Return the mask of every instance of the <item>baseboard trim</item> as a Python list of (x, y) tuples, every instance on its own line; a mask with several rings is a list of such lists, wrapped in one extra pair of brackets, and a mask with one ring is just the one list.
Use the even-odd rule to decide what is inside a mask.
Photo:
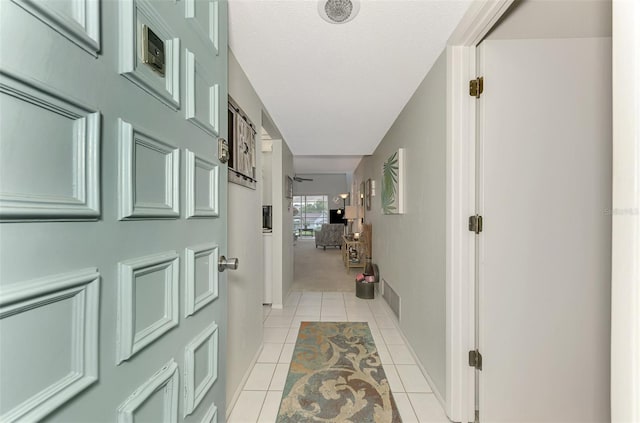
[(231, 413), (244, 387), (253, 368), (257, 362), (257, 360), (262, 352), (264, 345), (264, 341), (252, 359), (245, 373), (242, 378), (240, 383), (238, 387), (232, 396), (231, 399), (227, 398), (227, 408), (225, 411), (225, 422), (229, 419)]
[(427, 381), (433, 393), (438, 400), (441, 404), (443, 410), (446, 410), (446, 402), (440, 391), (437, 388), (435, 384), (429, 374), (426, 370), (424, 366), (418, 358), (411, 344), (404, 333), (400, 326), (400, 322), (389, 305), (386, 301), (382, 301), (386, 309), (387, 313), (391, 318), (396, 326), (405, 344), (412, 356), (416, 364)]
[(427, 381), (433, 393), (438, 400), (441, 404), (443, 410), (446, 410), (446, 402), (444, 398), (434, 383), (429, 374), (417, 356), (409, 341), (407, 339), (403, 331), (399, 328), (398, 328), (401, 335), (416, 364)]

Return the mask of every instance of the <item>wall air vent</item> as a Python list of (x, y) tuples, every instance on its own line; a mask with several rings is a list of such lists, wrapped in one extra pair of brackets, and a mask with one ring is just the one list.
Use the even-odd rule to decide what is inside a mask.
[(359, 0), (320, 0), (318, 3), (318, 11), (321, 17), (329, 23), (338, 24), (346, 23), (356, 17), (360, 7)]
[(391, 309), (400, 321), (400, 298), (393, 288), (387, 282), (383, 277), (382, 281), (383, 287), (383, 297)]

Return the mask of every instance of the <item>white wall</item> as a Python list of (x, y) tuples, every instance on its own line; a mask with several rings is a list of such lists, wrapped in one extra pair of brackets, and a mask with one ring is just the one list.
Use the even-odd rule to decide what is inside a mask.
[(285, 181), (287, 176), (293, 177), (294, 173), (293, 166), (293, 156), (284, 140), (273, 140), (272, 166), (273, 230), (273, 299), (272, 307), (277, 308), (283, 308), (283, 302), (290, 290), (293, 283), (293, 213), (292, 200), (285, 197)]
[(261, 172), (262, 176), (262, 199), (263, 205), (272, 205), (273, 201), (273, 190), (272, 179), (273, 175), (272, 164), (272, 158), (273, 154), (272, 151), (264, 151), (261, 153), (262, 161), (262, 168)]
[[(282, 301), (284, 302), (293, 285), (294, 260), (293, 229), (293, 213), (292, 200), (283, 197), (282, 196), (283, 207), (282, 226), (283, 230), (282, 259)], [(282, 167), (284, 175), (294, 176), (294, 172), (293, 155), (285, 141), (283, 139), (282, 148)]]
[[(247, 370), (261, 348), (263, 336), (262, 315), (263, 284), (261, 276), (263, 272), (263, 252), (261, 211), (262, 199), (262, 181), (259, 179), (256, 191), (230, 182), (228, 189), (228, 251), (230, 256), (239, 258), (239, 268), (235, 271), (229, 271), (228, 281), (227, 394), (227, 405), (231, 407)], [(229, 50), (229, 94), (249, 117), (258, 130), (261, 126), (262, 114), (262, 106), (261, 102), (233, 54)], [(261, 154), (257, 153), (257, 169), (261, 168)]]
[[(372, 198), (372, 210), (367, 212), (365, 220), (373, 224), (373, 261), (379, 265), (381, 277), (387, 281), (401, 297), (401, 317), (400, 324), (421, 363), (428, 373), (441, 395), (445, 392), (445, 161), (446, 125), (446, 60), (444, 52), (435, 63), (406, 106), (372, 155), (364, 158), (354, 173), (353, 178), (356, 186), (369, 177), (376, 181), (376, 196)], [(406, 148), (406, 215), (381, 215), (381, 163), (400, 147)]]
[(313, 181), (294, 182), (294, 195), (327, 195), (329, 202), (329, 209), (336, 209), (342, 207), (342, 200), (337, 204), (333, 202), (333, 199), (341, 193), (345, 193), (349, 192), (349, 188), (347, 184), (347, 179), (346, 174), (342, 173), (338, 174), (298, 174), (296, 175), (305, 178), (312, 178)]

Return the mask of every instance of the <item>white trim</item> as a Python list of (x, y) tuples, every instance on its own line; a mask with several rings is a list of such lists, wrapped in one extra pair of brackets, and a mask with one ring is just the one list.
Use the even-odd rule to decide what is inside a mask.
[[(407, 165), (405, 157), (406, 157), (406, 148), (398, 148), (398, 205), (397, 214), (403, 214), (407, 213), (406, 208), (407, 201), (406, 196), (406, 184), (407, 186), (406, 176), (407, 172), (406, 167)], [(357, 182), (354, 188), (354, 195), (356, 190), (356, 189), (360, 190)], [(353, 197), (358, 199), (358, 196)], [(359, 205), (359, 198), (358, 200), (357, 200)]]
[[(188, 344), (185, 349), (185, 403), (184, 418), (192, 413), (198, 406), (206, 394), (216, 381), (218, 376), (218, 350), (219, 346), (218, 329), (218, 325), (214, 322)], [(205, 344), (207, 344), (207, 374), (196, 387), (196, 381), (195, 352)]]
[(613, 74), (613, 177), (612, 226), (612, 316), (611, 349), (611, 421), (617, 423), (640, 421), (640, 216), (640, 192), (638, 186), (640, 170), (640, 82), (637, 78), (640, 73), (640, 3), (636, 0), (615, 0), (613, 4), (612, 62)]
[(447, 58), (449, 71), (447, 93), (449, 108), (447, 113), (448, 139), (447, 145), (446, 206), (447, 223), (446, 228), (446, 340), (446, 355), (448, 359), (446, 372), (447, 402), (446, 410), (449, 418), (455, 421), (469, 422), (475, 420), (475, 392), (474, 372), (465, 361), (466, 354), (474, 347), (475, 340), (474, 331), (474, 235), (466, 228), (467, 218), (475, 212), (475, 191), (473, 187), (475, 163), (474, 159), (475, 147), (469, 126), (462, 124), (465, 119), (475, 122), (475, 105), (469, 99), (467, 89), (470, 72), (470, 64), (475, 62), (474, 48), (458, 47), (447, 47)]
[[(153, 3), (148, 0), (119, 0), (119, 7), (118, 21), (119, 29), (119, 73), (123, 76), (172, 109), (177, 111), (180, 107), (180, 57), (179, 38), (175, 37), (170, 28), (155, 10)], [(139, 43), (142, 24), (147, 24), (165, 43), (165, 74), (162, 78), (141, 61), (139, 50)]]
[(264, 343), (262, 343), (258, 349), (256, 353), (250, 362), (246, 369), (247, 369), (236, 389), (230, 399), (227, 403), (227, 408), (225, 411), (225, 419), (228, 420), (233, 409), (234, 408), (239, 397), (242, 392), (245, 385), (264, 347)]
[(219, 55), (220, 21), (220, 0), (213, 0), (213, 18), (210, 24), (210, 30), (213, 35), (213, 44), (216, 57)]
[[(118, 264), (118, 307), (117, 311), (118, 317), (116, 344), (116, 364), (122, 363), (178, 325), (179, 256), (174, 251), (124, 261)], [(164, 284), (157, 288), (164, 291), (163, 316), (152, 324), (137, 332), (135, 328), (136, 316), (135, 284), (138, 276), (143, 276), (157, 272), (165, 272)]]
[[(187, 149), (186, 152), (186, 218), (207, 217), (219, 217), (219, 166), (211, 162), (204, 160)], [(199, 168), (208, 171), (208, 189), (209, 201), (207, 205), (198, 207), (196, 204), (196, 187), (198, 186), (196, 179), (196, 169)]]
[[(130, 123), (118, 118), (119, 148), (118, 158), (119, 214), (119, 220), (165, 218), (179, 218), (179, 149), (141, 130), (134, 128)], [(141, 202), (137, 199), (139, 195), (136, 191), (136, 145), (141, 145), (164, 155), (165, 159), (163, 169), (164, 173), (165, 197), (162, 202)]]
[(73, 122), (73, 130), (68, 135), (68, 142), (73, 145), (74, 156), (72, 162), (73, 177), (69, 189), (73, 194), (69, 196), (56, 196), (30, 193), (26, 192), (0, 193), (0, 220), (5, 221), (64, 220), (96, 220), (100, 215), (100, 192), (99, 175), (100, 153), (100, 113), (94, 109), (79, 102), (38, 81), (22, 78), (11, 72), (0, 70), (0, 94), (12, 97), (56, 115), (62, 119), (67, 119)]
[(27, 11), (60, 34), (93, 56), (97, 57), (101, 47), (100, 40), (100, 0), (72, 0), (73, 6), (73, 15), (64, 14), (48, 6), (47, 1), (25, 0), (14, 0), (12, 1)]
[(475, 260), (474, 235), (467, 230), (467, 218), (475, 212), (475, 103), (468, 93), (468, 81), (476, 77), (475, 48), (514, 0), (476, 0), (469, 8), (447, 43), (447, 94), (446, 215), (448, 220), (446, 226), (446, 361), (446, 413), (452, 421), (470, 422), (475, 420), (475, 370), (468, 366), (467, 352), (475, 347), (475, 299), (474, 288)]
[(117, 409), (117, 423), (134, 423), (135, 419), (135, 411), (147, 401), (152, 396), (157, 393), (163, 396), (163, 422), (157, 423), (172, 423), (178, 421), (178, 385), (179, 379), (177, 363), (172, 359), (156, 373), (146, 382), (132, 393)]
[[(219, 281), (219, 273), (217, 267), (219, 256), (219, 245), (212, 243), (185, 248), (185, 317), (192, 315), (199, 310), (219, 297), (219, 291), (218, 287)], [(196, 260), (204, 256), (209, 256), (208, 277), (208, 290), (196, 297), (195, 288), (196, 283), (195, 274)]]
[[(400, 321), (395, 314), (387, 302), (383, 298), (381, 302), (386, 310), (386, 317), (393, 321), (395, 327), (402, 338), (405, 346), (409, 351), (416, 365), (427, 382), (432, 392), (444, 410), (446, 405), (446, 401), (437, 387), (437, 386), (422, 363), (405, 334), (400, 325)], [(382, 283), (380, 286), (384, 286)]]
[(212, 404), (201, 421), (201, 423), (217, 423), (217, 406), (214, 404)]
[[(12, 284), (0, 291), (0, 320), (22, 313), (27, 313), (35, 309), (48, 306), (57, 302), (71, 299), (72, 305), (71, 339), (69, 345), (71, 353), (69, 360), (69, 371), (65, 376), (36, 392), (27, 399), (2, 415), (0, 421), (6, 422), (21, 421), (38, 421), (68, 401), (98, 380), (98, 351), (100, 275), (94, 267), (83, 270)], [(46, 331), (46, 324), (41, 328)]]
[(219, 0), (207, 0), (208, 6), (207, 14), (208, 22), (208, 27), (204, 29), (196, 15), (196, 0), (185, 0), (185, 18), (196, 31), (203, 41), (208, 44), (208, 50), (212, 48), (216, 57), (219, 53), (218, 49), (219, 31), (219, 24), (218, 20), (219, 14)]

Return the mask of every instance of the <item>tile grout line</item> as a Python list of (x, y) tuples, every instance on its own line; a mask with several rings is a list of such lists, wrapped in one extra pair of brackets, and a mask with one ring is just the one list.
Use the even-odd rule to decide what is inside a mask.
[(261, 415), (265, 405), (268, 391), (264, 391), (265, 393), (265, 395), (263, 399), (262, 404), (259, 411), (257, 416), (255, 420), (255, 423), (257, 423), (260, 418)]
[(420, 422), (420, 417), (419, 419), (418, 414), (409, 396), (409, 393), (405, 393), (406, 396), (412, 411), (413, 411), (414, 416), (415, 416), (417, 421)]

